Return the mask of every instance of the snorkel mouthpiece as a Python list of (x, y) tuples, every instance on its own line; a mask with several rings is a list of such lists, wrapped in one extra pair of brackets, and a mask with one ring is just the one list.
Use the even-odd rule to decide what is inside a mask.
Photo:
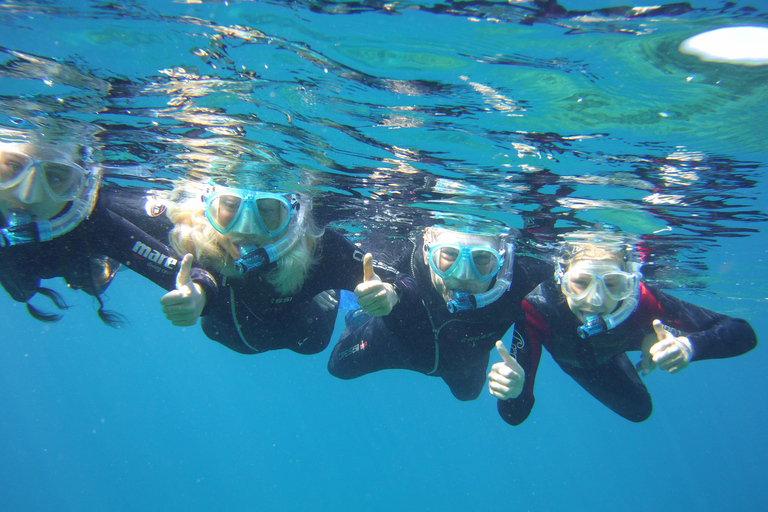
[(243, 245), (240, 249), (241, 256), (234, 263), (234, 268), (241, 274), (245, 274), (253, 270), (260, 269), (270, 264), (275, 262), (281, 257), (287, 254), (305, 235), (305, 214), (311, 208), (311, 204), (298, 208), (298, 213), (291, 225), (279, 240), (264, 247), (260, 248), (254, 245)]
[(605, 321), (601, 316), (594, 314), (588, 314), (584, 316), (584, 324), (576, 329), (581, 339), (587, 339), (587, 338), (601, 333), (607, 331), (607, 326)]
[(477, 303), (474, 295), (473, 295), (468, 292), (455, 292), (453, 299), (447, 301), (447, 307), (450, 313), (456, 313), (456, 312), (469, 310), (478, 308)]
[(12, 210), (6, 220), (6, 227), (0, 229), (0, 247), (3, 247), (34, 242), (38, 241), (38, 233), (30, 216), (26, 212), (20, 211)]
[(9, 213), (9, 217), (7, 220), (7, 227), (11, 228), (15, 227), (32, 222), (31, 216), (27, 213), (23, 211), (13, 210)]
[[(263, 248), (260, 248), (253, 245), (242, 246), (240, 250), (241, 257), (234, 262), (234, 268), (241, 274), (245, 274), (253, 270), (258, 269), (270, 263), (278, 258), (278, 256), (275, 251), (274, 245), (270, 245)], [(270, 249), (273, 254), (270, 255)]]

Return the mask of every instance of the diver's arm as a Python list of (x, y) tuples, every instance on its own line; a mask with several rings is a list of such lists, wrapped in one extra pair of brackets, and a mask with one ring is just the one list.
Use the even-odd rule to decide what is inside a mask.
[(424, 305), (422, 302), (422, 291), (416, 279), (409, 274), (402, 273), (391, 279), (391, 283), (397, 294), (398, 300), (388, 315), (382, 317), (386, 326), (396, 332), (408, 332), (411, 326), (422, 322), (425, 314)]
[[(104, 255), (116, 260), (166, 290), (176, 290), (176, 277), (179, 271), (181, 258), (169, 247), (110, 210), (98, 206), (84, 225), (90, 253)], [(208, 301), (211, 301), (217, 290), (216, 279), (204, 269), (196, 267), (191, 269), (191, 280), (203, 287)]]
[(646, 287), (656, 300), (661, 308), (661, 313), (657, 319), (665, 325), (681, 331), (689, 339), (693, 352), (691, 361), (733, 357), (743, 354), (753, 349), (757, 343), (756, 335), (749, 323), (745, 320), (717, 313), (681, 300), (651, 287)]
[(523, 322), (516, 322), (513, 340), (515, 344), (516, 360), (524, 372), (524, 382), (522, 392), (515, 398), (497, 401), (497, 410), (504, 421), (511, 425), (516, 426), (524, 422), (530, 414), (535, 403), (534, 388), (536, 375), (541, 355), (541, 336), (548, 336), (548, 331), (541, 315), (525, 300), (522, 305), (527, 319)]

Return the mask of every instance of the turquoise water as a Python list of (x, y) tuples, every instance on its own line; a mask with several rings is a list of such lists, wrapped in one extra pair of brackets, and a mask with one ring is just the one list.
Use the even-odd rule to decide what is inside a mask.
[[(683, 299), (751, 321), (761, 340), (768, 332), (766, 270), (768, 68), (705, 63), (676, 51), (681, 40), (722, 25), (768, 25), (765, 3), (696, 2), (665, 6), (644, 16), (631, 16), (615, 2), (562, 1), (566, 12), (555, 17), (530, 3), (152, 2), (0, 2), (0, 129), (5, 137), (44, 131), (63, 140), (86, 140), (98, 148), (110, 170), (107, 186), (162, 188), (174, 177), (232, 174), (278, 185), (300, 183), (315, 195), (315, 214), (355, 238), (401, 237), (436, 215), (459, 214), (490, 217), (536, 234), (525, 250), (548, 253), (560, 234), (592, 226), (611, 226), (642, 237), (647, 277)], [(333, 379), (325, 369), (329, 351), (312, 357), (278, 351), (248, 358), (207, 340), (198, 328), (175, 329), (161, 316), (159, 288), (126, 271), (109, 288), (109, 307), (129, 318), (130, 327), (114, 331), (99, 322), (89, 298), (50, 281), (73, 306), (58, 324), (41, 324), (1, 293), (4, 333), (0, 347), (0, 487), (3, 510), (488, 510), (762, 510), (766, 501), (766, 358), (762, 347), (740, 358), (696, 363), (677, 376), (655, 372), (645, 379), (656, 406), (652, 417), (640, 425), (624, 421), (589, 396), (544, 355), (537, 379), (537, 405), (524, 425), (510, 428), (498, 416), (490, 394), (468, 403), (455, 401), (441, 380), (407, 372), (382, 372), (348, 382)]]

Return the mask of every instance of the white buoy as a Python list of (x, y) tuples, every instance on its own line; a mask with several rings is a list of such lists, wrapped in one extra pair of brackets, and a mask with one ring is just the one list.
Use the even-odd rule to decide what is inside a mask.
[(768, 64), (768, 28), (755, 26), (740, 26), (716, 29), (692, 36), (681, 43), (679, 47), (680, 52), (696, 56), (705, 61), (712, 62), (719, 62), (752, 66)]

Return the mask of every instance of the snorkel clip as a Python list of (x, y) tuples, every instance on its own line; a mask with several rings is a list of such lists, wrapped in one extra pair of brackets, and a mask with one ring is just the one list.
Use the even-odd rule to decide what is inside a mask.
[(234, 262), (234, 266), (237, 272), (241, 274), (245, 274), (253, 270), (258, 269), (278, 259), (279, 256), (276, 251), (273, 243), (263, 248), (260, 248), (253, 245), (244, 246), (240, 249), (241, 257)]
[(605, 320), (601, 316), (594, 314), (589, 314), (584, 316), (584, 324), (577, 328), (578, 335), (583, 339), (602, 333), (608, 330)]
[(459, 311), (464, 311), (478, 308), (477, 303), (474, 295), (467, 292), (456, 292), (453, 299), (447, 301), (447, 307), (450, 313), (455, 313)]

